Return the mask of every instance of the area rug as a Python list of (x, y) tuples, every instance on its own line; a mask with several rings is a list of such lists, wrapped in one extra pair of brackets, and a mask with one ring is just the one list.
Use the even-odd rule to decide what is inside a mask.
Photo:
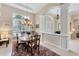
[[(34, 56), (59, 56), (58, 54), (52, 51), (45, 47), (41, 45), (39, 51), (40, 51), (39, 55), (38, 54), (38, 52), (36, 50), (33, 55)], [(28, 53), (27, 50), (23, 50), (21, 46), (17, 52), (17, 49), (15, 48), (16, 44), (13, 44), (12, 56), (31, 56), (31, 53)]]

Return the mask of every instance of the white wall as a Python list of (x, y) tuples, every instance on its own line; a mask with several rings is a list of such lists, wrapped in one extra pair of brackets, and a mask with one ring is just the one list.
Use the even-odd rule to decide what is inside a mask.
[(52, 33), (50, 34), (54, 33), (54, 21), (53, 17), (52, 17), (48, 15), (38, 15), (37, 19), (38, 18), (37, 20), (36, 18), (36, 23), (37, 25), (38, 23), (40, 28), (36, 29), (38, 33), (39, 30), (39, 32), (48, 33)]
[[(29, 16), (33, 23), (34, 25), (35, 23), (35, 14), (30, 13), (25, 11), (19, 10), (21, 9), (14, 8), (10, 6), (3, 4), (1, 4), (0, 13), (1, 11), (0, 22), (0, 29), (1, 33), (3, 31), (8, 31), (11, 35), (12, 33), (12, 29), (13, 31), (12, 26), (12, 14), (15, 13), (16, 13), (24, 15)], [(7, 24), (7, 25), (6, 26), (6, 24)]]

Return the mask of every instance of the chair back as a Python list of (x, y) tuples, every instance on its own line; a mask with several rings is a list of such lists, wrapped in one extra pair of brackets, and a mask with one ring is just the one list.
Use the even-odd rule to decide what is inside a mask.
[(36, 45), (36, 41), (37, 40), (33, 39), (29, 41), (29, 45), (30, 47), (34, 47)]
[(19, 40), (18, 34), (16, 34), (17, 43), (18, 45), (18, 38)]
[(33, 47), (33, 46), (38, 45), (40, 45), (40, 35), (34, 35), (36, 36), (31, 36), (31, 41), (30, 39), (29, 45)]
[(35, 35), (35, 39), (37, 40), (37, 45), (40, 45), (40, 35)]

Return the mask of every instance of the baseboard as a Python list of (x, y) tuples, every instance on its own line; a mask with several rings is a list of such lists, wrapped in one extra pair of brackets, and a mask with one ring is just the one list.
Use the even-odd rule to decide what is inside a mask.
[(69, 51), (69, 49), (61, 48), (61, 46), (58, 46), (52, 43), (45, 41), (42, 43), (47, 43), (56, 47), (65, 51)]

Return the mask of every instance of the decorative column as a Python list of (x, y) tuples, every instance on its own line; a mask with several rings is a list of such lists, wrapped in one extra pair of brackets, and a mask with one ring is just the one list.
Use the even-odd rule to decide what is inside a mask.
[(66, 3), (67, 4), (63, 4), (61, 7), (61, 20), (60, 18), (61, 22), (61, 48), (65, 49), (66, 51), (68, 48), (68, 40), (70, 39), (70, 35), (69, 34), (70, 29), (69, 26), (70, 28), (69, 24), (70, 20), (68, 12), (69, 13), (68, 9), (69, 10), (68, 6), (70, 5)]

